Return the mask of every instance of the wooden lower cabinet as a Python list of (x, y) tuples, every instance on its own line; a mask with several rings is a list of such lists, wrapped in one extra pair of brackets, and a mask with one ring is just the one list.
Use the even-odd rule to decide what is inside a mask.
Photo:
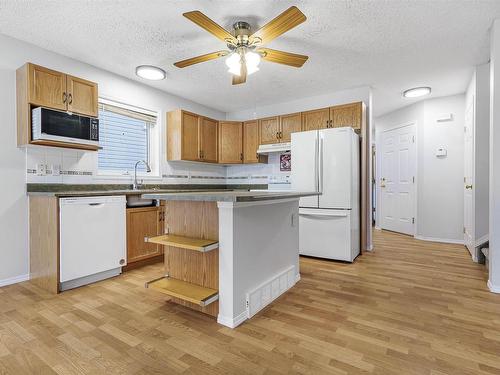
[(127, 225), (127, 266), (139, 261), (159, 256), (164, 252), (162, 246), (155, 244), (146, 242), (145, 238), (159, 235), (164, 233), (164, 219), (165, 215), (164, 206), (153, 207), (127, 208), (127, 217), (126, 221)]

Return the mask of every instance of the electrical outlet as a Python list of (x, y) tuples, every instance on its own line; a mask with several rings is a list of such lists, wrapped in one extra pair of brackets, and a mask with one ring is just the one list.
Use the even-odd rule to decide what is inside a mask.
[(43, 163), (38, 163), (36, 166), (36, 172), (37, 176), (45, 176), (46, 174), (46, 165)]

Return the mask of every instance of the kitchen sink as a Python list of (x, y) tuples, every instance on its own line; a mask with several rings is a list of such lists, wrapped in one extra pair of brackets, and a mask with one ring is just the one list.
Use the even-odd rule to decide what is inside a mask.
[(128, 195), (127, 198), (127, 207), (144, 207), (155, 206), (156, 204), (156, 200), (152, 199), (145, 199), (143, 198), (139, 195)]

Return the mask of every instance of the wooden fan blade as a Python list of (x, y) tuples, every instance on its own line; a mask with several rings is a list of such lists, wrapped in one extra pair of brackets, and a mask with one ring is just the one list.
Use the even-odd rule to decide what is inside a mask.
[(193, 11), (182, 14), (187, 18), (213, 35), (222, 41), (226, 42), (228, 39), (234, 43), (236, 43), (236, 38), (226, 30), (222, 27), (209, 18), (200, 11)]
[(300, 24), (306, 20), (306, 16), (296, 7), (292, 6), (250, 36), (250, 40), (255, 40), (255, 38), (259, 38), (261, 40), (261, 44), (265, 44), (276, 38), (284, 33)]
[(240, 76), (233, 75), (232, 84), (235, 85), (241, 84), (246, 82), (247, 74), (247, 69), (245, 64), (242, 64)]
[(214, 52), (202, 55), (187, 59), (174, 63), (175, 66), (179, 68), (183, 68), (192, 65), (211, 60), (227, 55), (229, 53), (226, 51), (216, 51), (218, 52)]
[(262, 59), (268, 61), (295, 67), (302, 67), (304, 63), (308, 60), (308, 56), (281, 51), (268, 48), (259, 48), (255, 51), (262, 54)]

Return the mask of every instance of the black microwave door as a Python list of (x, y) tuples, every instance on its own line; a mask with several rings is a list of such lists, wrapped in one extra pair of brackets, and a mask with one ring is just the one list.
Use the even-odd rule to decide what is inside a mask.
[(86, 140), (91, 139), (91, 132), (89, 119), (79, 116), (57, 111), (43, 109), (41, 112), (42, 133), (51, 135)]

